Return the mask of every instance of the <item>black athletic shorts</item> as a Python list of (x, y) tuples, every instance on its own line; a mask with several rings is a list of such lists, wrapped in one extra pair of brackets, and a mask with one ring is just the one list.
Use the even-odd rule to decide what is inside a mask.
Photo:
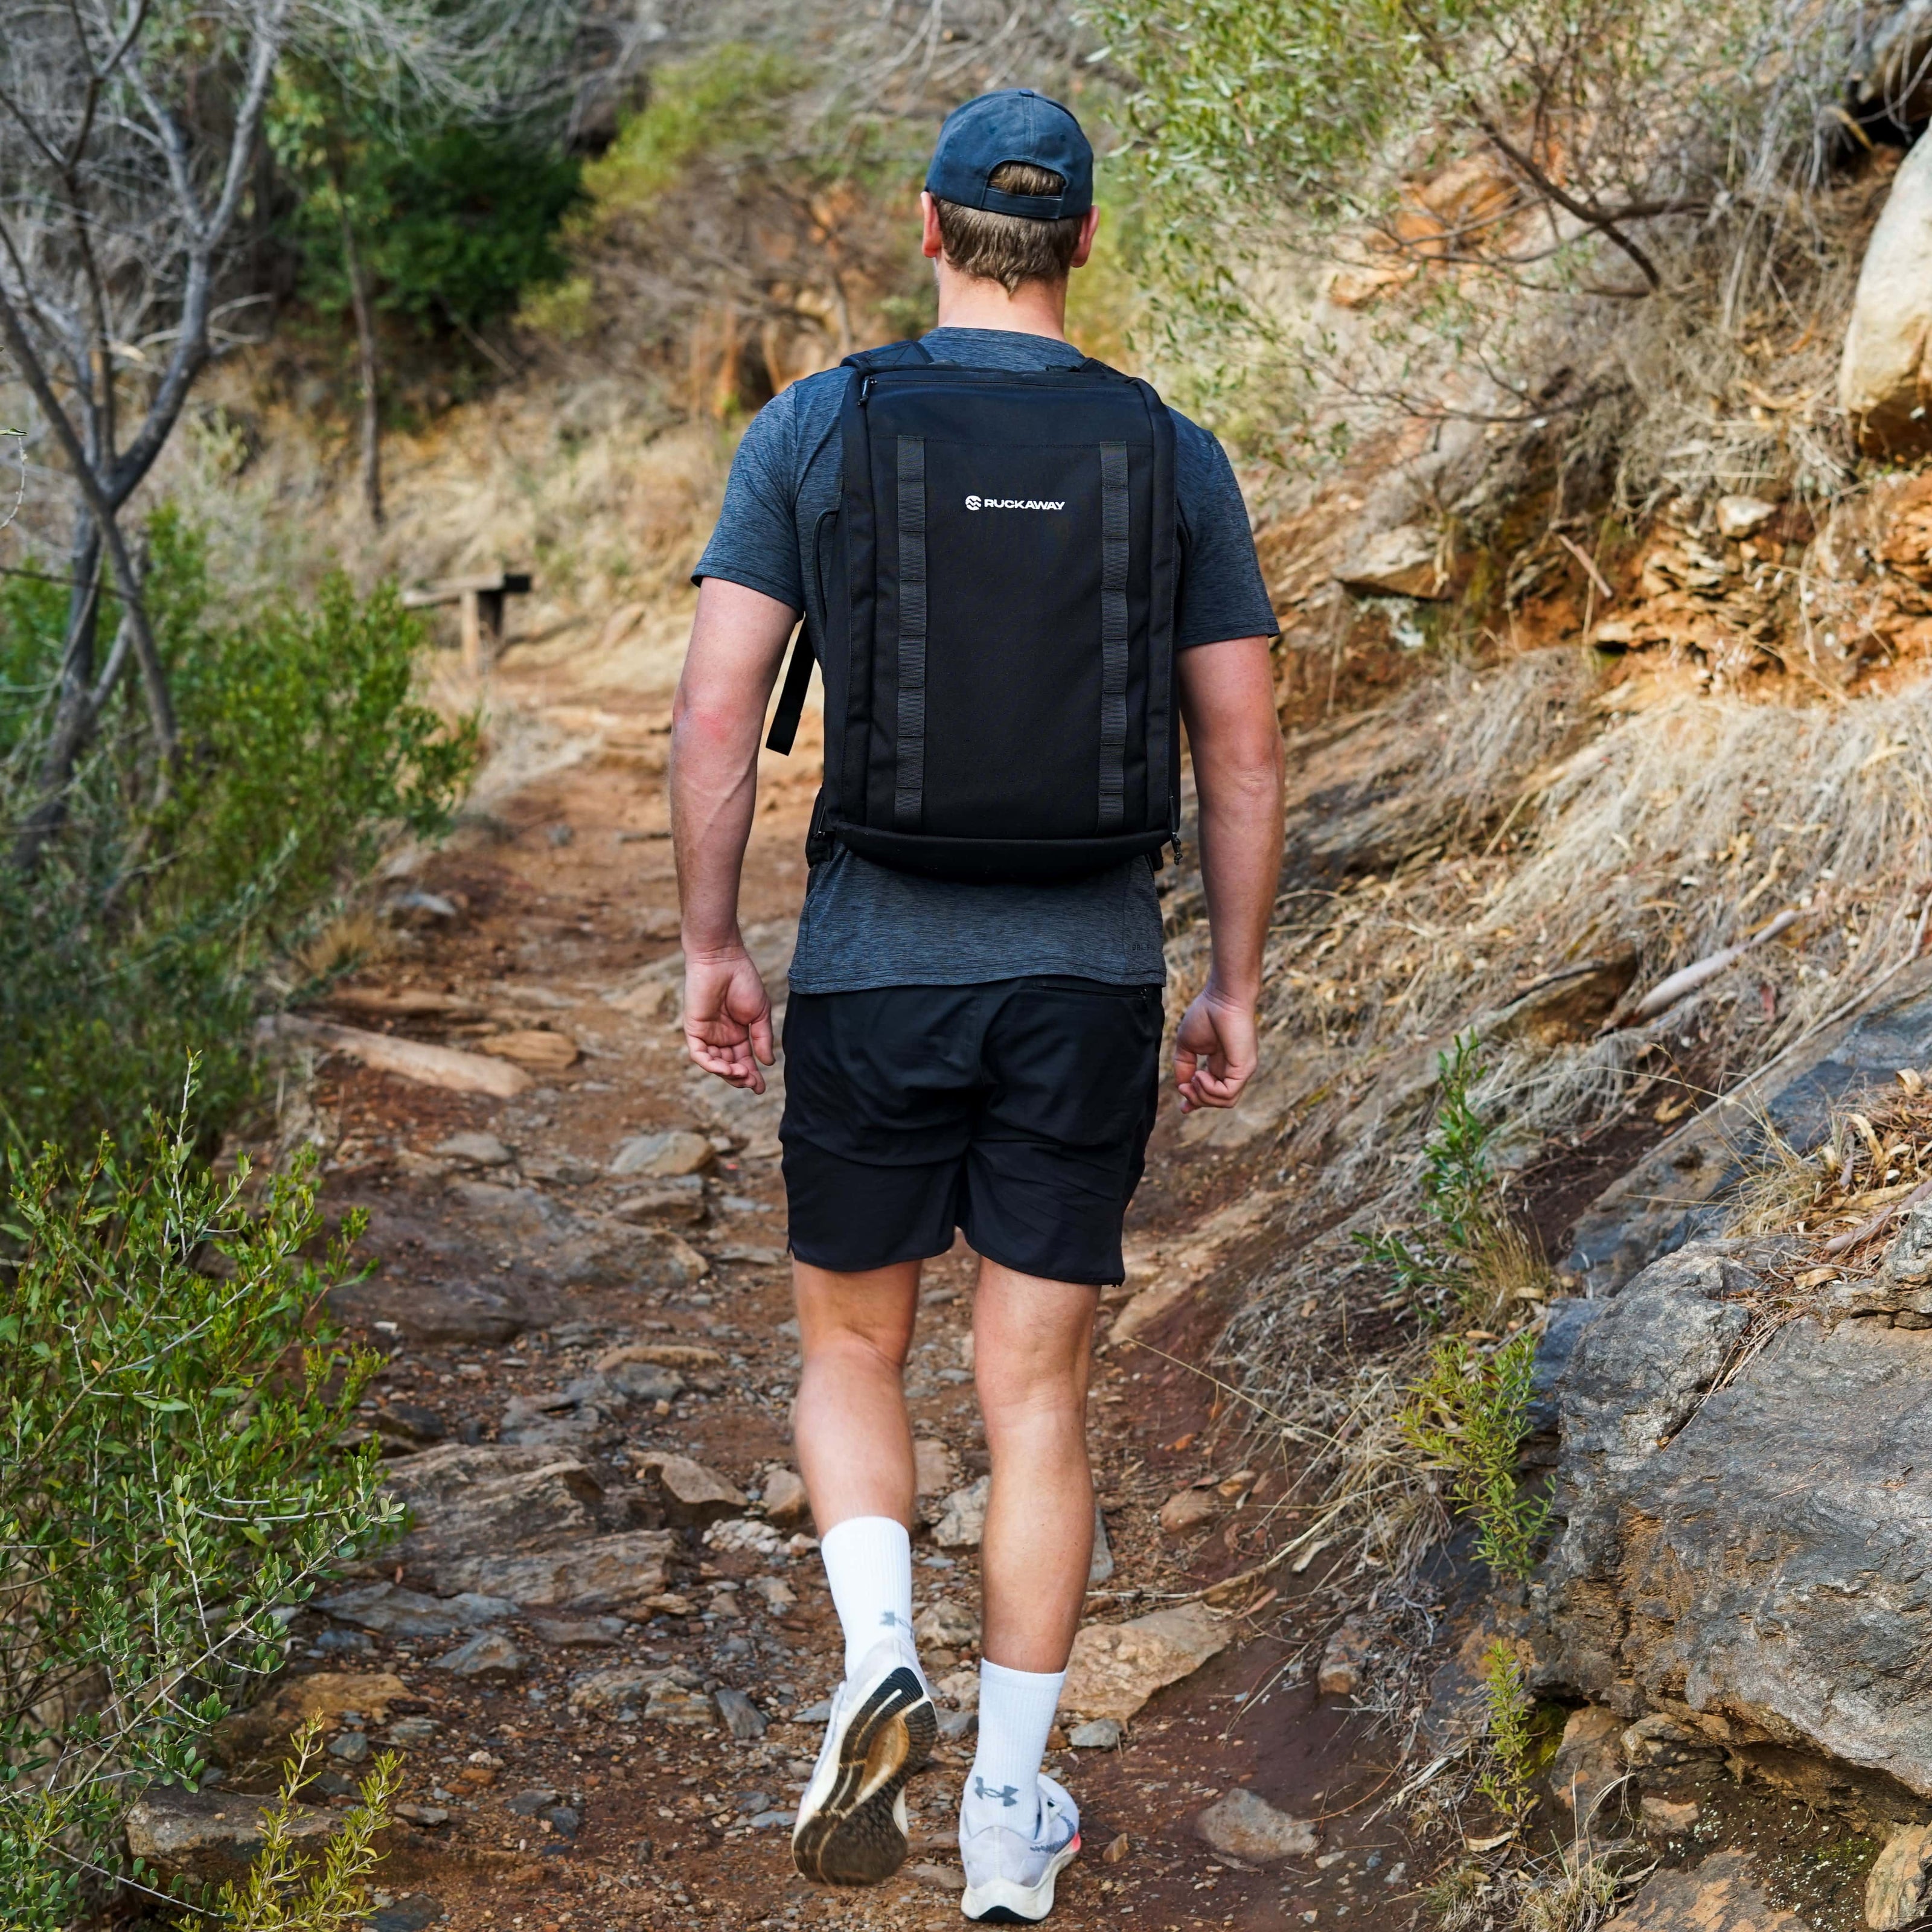
[(1141, 1175), (1157, 1103), (1162, 990), (1054, 976), (961, 986), (922, 986), (790, 997), (784, 1027), (785, 1104), (781, 1129), (791, 1250), (801, 1261), (838, 1272), (860, 1272), (946, 1252), (958, 1227), (978, 1254), (1019, 1271), (1048, 1279), (1103, 1286), (1123, 1280), (1122, 1218)]

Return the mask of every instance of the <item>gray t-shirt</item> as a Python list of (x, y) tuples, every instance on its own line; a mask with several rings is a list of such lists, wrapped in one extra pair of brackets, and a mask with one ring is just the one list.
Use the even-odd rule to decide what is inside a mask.
[[(1072, 975), (1120, 985), (1161, 984), (1164, 979), (1161, 916), (1150, 862), (1139, 858), (1090, 878), (1059, 884), (972, 884), (929, 879), (880, 867), (841, 847), (812, 871), (789, 978), (794, 990), (814, 994), (902, 985), (971, 984), (1033, 975)], [(739, 445), (717, 526), (693, 574), (718, 577), (757, 590), (806, 614), (816, 646), (818, 616), (806, 594), (804, 572), (818, 517), (838, 504), (842, 485), (838, 423), (848, 373), (836, 369), (796, 381), (760, 410)], [(1178, 649), (1277, 631), (1256, 555), (1246, 510), (1225, 452), (1211, 435), (1174, 411), (1176, 496), (1183, 532), (1176, 645)], [(936, 358), (950, 363), (1021, 372), (1072, 366), (1082, 352), (1051, 337), (947, 327), (923, 338)]]

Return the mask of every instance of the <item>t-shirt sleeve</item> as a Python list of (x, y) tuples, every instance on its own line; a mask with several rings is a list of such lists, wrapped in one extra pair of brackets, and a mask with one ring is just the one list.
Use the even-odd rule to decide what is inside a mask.
[(1214, 436), (1175, 412), (1177, 494), (1182, 525), (1181, 578), (1175, 639), (1176, 649), (1251, 636), (1274, 637), (1280, 629), (1258, 565), (1246, 507), (1226, 452)]
[(795, 515), (794, 413), (789, 389), (765, 404), (748, 427), (735, 454), (717, 524), (692, 575), (694, 583), (712, 576), (746, 586), (802, 611), (805, 599)]

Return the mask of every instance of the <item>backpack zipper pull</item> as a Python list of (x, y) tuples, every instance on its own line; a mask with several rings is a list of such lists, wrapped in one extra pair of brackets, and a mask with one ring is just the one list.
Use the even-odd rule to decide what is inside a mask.
[(868, 373), (862, 376), (858, 400), (859, 406), (863, 407), (866, 405), (874, 378), (872, 374)]

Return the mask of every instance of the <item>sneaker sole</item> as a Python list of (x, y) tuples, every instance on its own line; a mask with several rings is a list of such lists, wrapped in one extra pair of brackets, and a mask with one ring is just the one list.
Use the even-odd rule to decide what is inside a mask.
[(982, 1886), (968, 1888), (962, 1900), (962, 1916), (975, 1923), (998, 1924), (1033, 1924), (1045, 1920), (1053, 1910), (1057, 1877), (1080, 1850), (1081, 1840), (1078, 1833), (1052, 1862), (1040, 1882), (1028, 1888), (1006, 1880), (994, 1880)]
[(795, 1827), (792, 1844), (794, 1865), (804, 1876), (821, 1883), (854, 1885), (877, 1883), (896, 1873), (908, 1854), (908, 1840), (898, 1811), (903, 1786), (929, 1761), (937, 1735), (937, 1714), (915, 1672), (901, 1667), (884, 1677), (848, 1726), (839, 1744), (836, 1774), (824, 1802)]

